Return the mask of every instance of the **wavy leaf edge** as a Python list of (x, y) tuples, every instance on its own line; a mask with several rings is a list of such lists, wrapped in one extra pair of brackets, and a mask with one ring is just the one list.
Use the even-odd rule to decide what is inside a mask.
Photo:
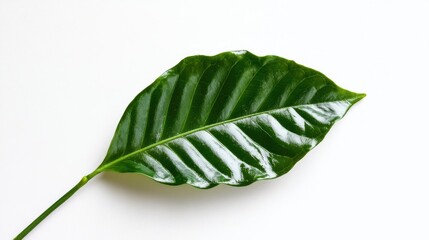
[[(22, 239), (49, 215), (95, 176), (104, 171), (129, 172), (142, 174), (156, 181), (171, 185), (178, 185), (186, 183), (198, 188), (209, 188), (221, 184), (236, 186), (245, 186), (259, 180), (276, 178), (286, 173), (303, 157), (323, 139), (334, 123), (343, 117), (351, 106), (367, 95), (354, 93), (339, 87), (322, 73), (289, 60), (272, 55), (259, 57), (245, 50), (240, 51), (226, 52), (212, 56), (198, 55), (185, 58), (172, 68), (166, 71), (151, 84), (137, 95), (127, 107), (116, 129), (105, 159), (97, 169), (85, 176), (71, 189), (41, 214), (13, 239)], [(232, 145), (240, 136), (242, 142), (238, 142), (240, 146), (232, 151), (228, 148), (218, 150), (229, 156), (226, 162), (222, 158), (213, 153), (211, 161), (194, 161), (194, 167), (206, 168), (210, 170), (210, 166), (203, 164), (212, 164), (216, 157), (220, 159), (219, 166), (212, 169), (212, 178), (199, 176), (198, 174), (206, 174), (203, 169), (195, 168), (194, 171), (186, 165), (189, 161), (175, 162), (178, 168), (174, 168), (174, 162), (143, 164), (147, 159), (143, 156), (135, 162), (129, 161), (134, 156), (154, 150), (165, 145), (165, 149), (152, 152), (151, 154), (163, 154), (172, 160), (176, 157), (169, 152), (175, 141), (183, 140), (182, 145), (188, 140), (191, 144), (192, 137), (201, 138), (203, 133), (214, 138), (212, 140), (200, 139), (203, 143), (228, 142)], [(174, 95), (179, 78), (170, 78), (176, 69), (191, 60), (220, 58), (225, 55), (225, 64), (231, 66), (227, 72), (209, 72), (216, 65), (208, 64), (197, 78), (191, 74), (178, 94)], [(151, 112), (156, 116), (150, 116), (151, 105), (133, 109), (136, 104), (147, 99), (142, 97), (151, 89), (155, 92), (158, 86), (166, 83), (166, 88), (159, 90), (156, 100), (161, 100), (156, 107), (162, 107), (166, 91), (171, 93), (166, 110)], [(276, 59), (282, 66), (277, 69), (272, 67), (260, 81), (262, 88), (253, 86), (246, 99), (242, 99), (244, 94), (257, 76), (268, 63), (269, 59)], [(207, 107), (192, 104), (197, 93), (204, 99), (211, 99), (210, 108), (203, 118), (197, 115), (189, 119), (193, 107), (197, 109)], [(127, 115), (132, 109), (139, 113), (145, 109), (148, 113), (133, 120), (146, 121), (144, 129), (139, 125), (134, 127), (133, 134), (128, 135), (130, 120)], [(232, 83), (227, 81), (240, 61), (244, 70), (240, 74), (236, 74), (239, 78), (235, 84), (238, 90), (229, 86), (231, 92), (222, 92), (226, 85)], [(282, 84), (287, 93), (281, 92), (281, 99), (269, 103), (265, 102), (276, 90), (281, 89), (277, 84)], [(297, 93), (294, 100), (292, 96), (304, 80), (321, 77), (313, 81), (309, 88)], [(211, 80), (217, 84), (199, 88), (200, 80), (208, 73), (214, 74)], [(178, 117), (182, 121), (168, 123), (173, 125), (163, 140), (165, 125), (169, 122), (168, 116)], [(178, 105), (170, 111), (170, 104), (174, 96), (182, 105)], [(228, 101), (235, 98), (235, 102), (227, 102), (227, 107), (216, 105), (219, 99)], [(325, 87), (323, 95), (318, 97), (325, 102), (310, 102)], [(184, 120), (179, 114), (185, 105), (189, 107)], [(157, 128), (148, 129), (149, 115)], [(253, 96), (262, 97), (262, 101), (249, 103)], [(287, 127), (283, 124), (291, 121), (297, 125)], [(295, 67), (303, 73), (290, 74)], [(229, 64), (227, 56), (236, 60), (233, 64)], [(183, 100), (183, 96), (188, 96), (192, 96), (190, 101)], [(248, 58), (247, 65), (243, 65), (242, 58)], [(269, 109), (276, 104), (283, 107), (276, 109)], [(210, 87), (214, 87), (219, 92), (210, 92)], [(149, 140), (145, 139), (148, 130), (153, 130), (149, 134)], [(173, 168), (166, 170), (168, 164), (173, 164)], [(244, 111), (243, 116), (233, 117), (234, 113), (239, 115)], [(148, 102), (152, 105), (152, 91)], [(243, 92), (238, 92), (243, 81)], [(213, 108), (217, 108), (218, 113), (213, 115)], [(304, 77), (306, 72), (311, 72), (311, 76)], [(136, 140), (128, 146), (129, 139)], [(193, 90), (189, 91), (188, 80)], [(265, 84), (271, 88), (266, 92)], [(206, 158), (200, 151), (199, 157)], [(215, 74), (226, 75), (221, 78)], [(160, 125), (163, 131), (158, 133)], [(264, 107), (270, 110), (264, 111)], [(213, 150), (207, 150), (206, 154)], [(288, 76), (289, 80), (284, 80)]]
[[(285, 107), (254, 113), (231, 119), (207, 125), (178, 134), (143, 147), (137, 150), (122, 156), (112, 161), (106, 163), (105, 161), (97, 168), (96, 173), (107, 171), (131, 173), (141, 174), (158, 182), (170, 185), (176, 185), (189, 184), (197, 188), (203, 188), (205, 189), (214, 187), (220, 184), (224, 184), (232, 186), (246, 186), (259, 180), (272, 179), (276, 178), (288, 172), (308, 151), (297, 159), (289, 169), (282, 173), (267, 177), (256, 178), (250, 181), (245, 181), (238, 184), (223, 182), (213, 183), (205, 185), (194, 184), (191, 182), (184, 181), (180, 182), (170, 182), (155, 178), (143, 172), (137, 172), (119, 171), (115, 169), (114, 165), (118, 163), (123, 162), (130, 157), (157, 147), (171, 142), (177, 139), (182, 138), (195, 133), (226, 124), (245, 119), (277, 111), (284, 111), (289, 108), (294, 108), (302, 106), (309, 106), (317, 104), (326, 104), (331, 102), (319, 102)], [(171, 73), (177, 73), (177, 69), (180, 69), (181, 65), (196, 58), (203, 58), (208, 59), (218, 57), (227, 54), (233, 54), (239, 56), (246, 55), (250, 55), (253, 57), (262, 59), (275, 58), (296, 64), (294, 61), (289, 60), (273, 55), (268, 55), (259, 57), (248, 51), (244, 50), (225, 52), (213, 56), (203, 55), (197, 55), (186, 57), (170, 69), (161, 74), (156, 80), (142, 91), (134, 98), (125, 111), (124, 115), (119, 122), (121, 122), (125, 116), (125, 114), (133, 105), (143, 93), (151, 88), (154, 88), (163, 83)], [(339, 101), (333, 101), (330, 103), (341, 102), (347, 102), (348, 106), (345, 110), (342, 115), (338, 117), (334, 120), (329, 128), (336, 122), (342, 118), (349, 110), (351, 106), (366, 96), (366, 94), (362, 94), (354, 93), (339, 87), (323, 74), (313, 69), (297, 64), (299, 66), (314, 71), (315, 75), (321, 76), (332, 82), (339, 90), (352, 93), (354, 96), (350, 98)], [(308, 150), (310, 150), (319, 144), (329, 130), (319, 138), (317, 143)], [(236, 62), (232, 68), (241, 60), (241, 59)], [(114, 135), (116, 136), (119, 126)], [(210, 66), (203, 70), (207, 70)]]

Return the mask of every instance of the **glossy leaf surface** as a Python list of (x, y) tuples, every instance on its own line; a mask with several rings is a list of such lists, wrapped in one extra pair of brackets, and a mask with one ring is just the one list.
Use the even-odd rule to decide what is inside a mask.
[(365, 96), (341, 89), (321, 73), (280, 57), (274, 56), (258, 57), (246, 51), (220, 53), (215, 56), (194, 56), (186, 58), (177, 65), (164, 73), (151, 85), (144, 90), (131, 102), (120, 121), (104, 161), (96, 171), (100, 172), (108, 170), (141, 173), (159, 182), (175, 185), (186, 183), (199, 188), (208, 188), (221, 183), (232, 185), (247, 185), (257, 180), (274, 178), (288, 172), (302, 157), (322, 140), (333, 124), (345, 114), (350, 107)]
[(275, 178), (289, 171), (294, 165), (299, 160), (322, 140), (334, 123), (345, 115), (349, 108), (365, 96), (348, 91), (339, 87), (321, 73), (280, 57), (274, 56), (258, 57), (246, 51), (220, 53), (215, 56), (194, 56), (186, 58), (174, 67), (164, 73), (152, 84), (141, 92), (128, 106), (119, 123), (105, 159), (97, 169), (84, 177), (71, 189), (41, 214), (14, 238), (22, 239), (51, 213), (66, 201), (91, 179), (103, 171), (131, 172), (143, 174), (159, 182), (174, 185), (186, 183), (199, 188), (209, 188), (221, 183), (238, 186), (248, 185), (258, 180)]

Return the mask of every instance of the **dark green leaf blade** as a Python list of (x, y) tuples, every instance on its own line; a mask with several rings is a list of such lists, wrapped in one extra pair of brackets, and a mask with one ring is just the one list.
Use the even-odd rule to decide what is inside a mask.
[(187, 183), (200, 188), (207, 188), (222, 183), (232, 185), (247, 185), (257, 180), (275, 178), (289, 171), (295, 163), (322, 140), (334, 123), (344, 115), (351, 106), (365, 96), (342, 89), (321, 73), (288, 60), (275, 56), (258, 57), (246, 51), (227, 52), (214, 56), (195, 56), (186, 58), (177, 65), (160, 76), (155, 82), (140, 93), (130, 104), (121, 119), (105, 159), (96, 171), (101, 172), (107, 170), (142, 173), (160, 182), (174, 185)]

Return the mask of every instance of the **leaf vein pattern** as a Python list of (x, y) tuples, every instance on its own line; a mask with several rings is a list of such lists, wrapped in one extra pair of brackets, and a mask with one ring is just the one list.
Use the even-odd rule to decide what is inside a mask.
[(294, 91), (303, 83), (308, 79), (319, 75), (321, 74), (315, 74), (313, 75), (312, 75), (305, 77), (301, 80), (300, 80), (298, 84), (293, 87), (293, 89), (288, 92), (288, 96), (284, 99), (284, 102), (280, 104), (281, 106), (285, 104)]
[(275, 84), (273, 86), (270, 90), (265, 96), (263, 100), (256, 110), (255, 109), (255, 113), (256, 111), (257, 113), (271, 95), (274, 90), (275, 90), (279, 83), (283, 81), (286, 76), (290, 73), (289, 69), (284, 75), (285, 76), (282, 76), (280, 80)]
[(234, 123), (231, 124), (235, 125), (242, 135), (246, 137), (249, 142), (253, 144), (257, 148), (262, 150), (271, 155), (274, 155), (274, 153), (273, 153), (267, 149), (255, 140), (252, 138), (246, 133), (244, 131), (241, 127)]
[(314, 129), (314, 125), (310, 122), (309, 122), (307, 118), (305, 118), (300, 112), (293, 108), (292, 107), (290, 111), (292, 111), (298, 115), (299, 117), (303, 119), (306, 124), (310, 127)]
[(151, 158), (152, 158), (154, 162), (158, 163), (167, 173), (168, 175), (169, 173), (169, 177), (173, 178), (176, 182), (176, 177), (175, 177), (171, 168), (170, 169), (168, 165), (162, 163), (162, 161), (161, 161), (150, 153), (149, 151), (145, 151), (144, 154), (145, 154)]
[(186, 125), (187, 121), (189, 117), (189, 115), (192, 109), (191, 108), (194, 101), (194, 97), (199, 84), (201, 80), (206, 72), (212, 65), (213, 64), (209, 64), (209, 66), (203, 71), (196, 84), (193, 92), (191, 97), (191, 101), (189, 109), (181, 127), (181, 130), (180, 128), (179, 133), (181, 133)]
[(140, 147), (138, 148), (142, 148), (144, 143), (145, 138), (147, 134), (147, 128), (149, 120), (149, 115), (150, 109), (152, 105), (152, 93), (151, 91), (149, 99), (148, 108), (146, 112), (145, 125), (144, 127), (142, 139), (140, 143)]
[[(126, 137), (126, 141), (123, 145), (123, 149), (121, 155), (119, 156), (124, 156), (126, 154), (127, 146), (129, 142), (131, 134), (130, 133), (132, 130), (132, 123), (131, 125), (132, 119), (131, 121), (132, 117), (132, 112), (129, 112), (129, 115), (126, 117), (130, 118), (128, 120), (128, 130), (126, 131), (127, 135)], [(135, 104), (134, 102), (133, 105)]]
[[(264, 165), (262, 164), (257, 167), (252, 165), (254, 167), (262, 171), (267, 171), (265, 172), (271, 171), (271, 166), (266, 166), (271, 164), (267, 161), (267, 156), (271, 154), (271, 152), (257, 143), (246, 134), (238, 125), (234, 123), (230, 123), (232, 131), (233, 131), (240, 135), (252, 149), (244, 148), (243, 146), (243, 150), (247, 152), (252, 158), (256, 158), (264, 162), (266, 164)], [(260, 156), (255, 156), (253, 149), (256, 149), (259, 155)], [(250, 165), (252, 163), (248, 163), (244, 158), (243, 161), (244, 161)], [(240, 144), (238, 140), (237, 139), (237, 143)], [(262, 170), (260, 168), (261, 166)]]
[(202, 125), (205, 125), (211, 114), (212, 110), (216, 103), (218, 99), (220, 94), (222, 91), (225, 84), (228, 79), (229, 76), (231, 72), (238, 63), (243, 60), (243, 58), (238, 60), (232, 65), (232, 66), (229, 70), (227, 74), (224, 78), (222, 84), (222, 86), (220, 87), (216, 96), (215, 99), (214, 99), (209, 111), (208, 112), (206, 119), (204, 120)]
[(241, 98), (246, 91), (248, 87), (254, 79), (255, 77), (260, 71), (261, 70), (270, 63), (274, 61), (271, 61), (261, 66), (255, 73), (249, 81), (243, 90), (240, 94), (233, 107), (230, 111), (228, 115), (229, 116), (224, 119), (228, 119), (234, 111)]
[[(293, 117), (301, 119), (301, 117), (297, 116), (293, 116), (293, 115), (289, 110), (287, 114), (289, 115), (288, 117), (282, 116), (281, 117), (273, 114), (274, 115), (270, 115), (274, 118), (286, 129), (290, 132), (297, 135), (305, 135), (305, 129), (302, 129), (302, 133), (296, 131), (292, 129), (291, 130), (289, 125), (288, 127), (289, 122), (287, 122), (285, 123), (283, 118), (287, 118), (287, 121), (293, 122), (293, 124), (298, 125), (299, 125), (299, 122)], [(305, 120), (303, 120), (304, 122), (305, 124)], [(301, 128), (300, 126), (299, 128)]]
[(219, 139), (209, 131), (205, 131), (213, 137), (216, 142), (220, 145), (227, 151), (239, 162), (240, 162), (248, 167), (255, 169), (259, 171), (261, 170), (259, 168), (252, 165), (244, 161), (238, 157), (234, 154), (234, 151), (229, 148)]
[(176, 86), (179, 81), (180, 76), (183, 71), (183, 68), (182, 70), (179, 74), (178, 77), (175, 82), (172, 90), (171, 91), (170, 97), (167, 106), (167, 110), (164, 116), (163, 122), (160, 134), (159, 133), (160, 138), (156, 140), (162, 139), (165, 127), (166, 120), (169, 112), (170, 110), (170, 106)]
[(153, 171), (155, 172), (161, 168), (162, 169), (164, 168), (161, 164), (148, 154), (148, 153), (145, 152), (141, 154), (141, 159), (135, 159), (131, 160), (138, 164), (144, 165), (149, 168)]
[[(223, 174), (221, 170), (216, 167), (217, 166), (211, 163), (213, 162), (209, 162), (211, 161), (207, 159), (197, 146), (195, 146), (192, 142), (185, 138), (184, 137), (184, 142), (185, 140), (193, 150), (200, 156), (202, 156), (198, 159), (201, 161), (204, 161), (205, 165), (210, 166), (210, 167), (216, 174), (220, 174), (222, 177), (226, 178), (225, 174)], [(195, 162), (197, 162), (192, 158), (190, 159)], [(204, 169), (200, 169), (204, 172), (205, 172)]]
[[(180, 161), (180, 165), (186, 169), (181, 169), (176, 167), (178, 172), (182, 175), (183, 179), (191, 180), (193, 179), (189, 179), (188, 174), (183, 170), (187, 171), (186, 170), (190, 172), (195, 178), (201, 178), (201, 180), (207, 181), (207, 179), (206, 179), (196, 172), (195, 171), (192, 167), (188, 166), (185, 162), (177, 153), (177, 152), (166, 144), (163, 146), (176, 156), (175, 157), (176, 160), (173, 160), (170, 156), (170, 161), (174, 162), (176, 161)], [(177, 164), (172, 164), (175, 166), (177, 166)]]
[(284, 107), (276, 109), (269, 110), (257, 113), (251, 114), (245, 116), (227, 120), (208, 125), (179, 134), (177, 136), (171, 137), (149, 145), (143, 148), (130, 153), (124, 156), (118, 158), (106, 164), (99, 168), (98, 168), (97, 172), (100, 172), (117, 163), (122, 161), (127, 158), (141, 152), (145, 152), (167, 142), (201, 131), (208, 132), (205, 130), (219, 125), (242, 120), (248, 118), (264, 114), (268, 114), (271, 112), (281, 111), (287, 108), (294, 108), (311, 105), (325, 104), (335, 102), (348, 102), (347, 98), (342, 100), (340, 100), (325, 102), (309, 104), (303, 104), (294, 106)]
[[(280, 139), (279, 138), (275, 136), (273, 138), (273, 134), (271, 134), (265, 129), (264, 129), (263, 125), (259, 124), (258, 124), (254, 127), (258, 127), (256, 128), (259, 129), (272, 139), (274, 140), (275, 144), (282, 147), (282, 148), (284, 147), (280, 145), (286, 143)], [(291, 158), (293, 158), (293, 156), (289, 155), (282, 155), (280, 156), (285, 156)], [(249, 136), (250, 138), (256, 142), (258, 142), (257, 141)], [(265, 126), (270, 128), (272, 127), (270, 126)], [(270, 153), (272, 153), (271, 150)], [(279, 155), (278, 153), (277, 155)]]

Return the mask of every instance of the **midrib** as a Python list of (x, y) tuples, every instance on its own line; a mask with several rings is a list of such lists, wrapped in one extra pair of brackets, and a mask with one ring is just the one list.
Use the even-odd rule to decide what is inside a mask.
[(140, 149), (127, 154), (104, 165), (102, 165), (93, 172), (97, 173), (97, 174), (107, 169), (111, 166), (128, 158), (132, 156), (146, 151), (158, 146), (172, 141), (179, 138), (201, 131), (225, 124), (238, 121), (249, 118), (254, 117), (259, 115), (272, 113), (284, 110), (290, 108), (295, 108), (304, 106), (315, 105), (334, 103), (338, 102), (351, 101), (359, 97), (358, 95), (357, 97), (349, 99), (340, 100), (323, 102), (318, 103), (304, 104), (297, 105), (280, 108), (274, 109), (246, 115), (239, 117), (223, 121), (201, 127), (182, 133), (173, 136), (152, 144)]

